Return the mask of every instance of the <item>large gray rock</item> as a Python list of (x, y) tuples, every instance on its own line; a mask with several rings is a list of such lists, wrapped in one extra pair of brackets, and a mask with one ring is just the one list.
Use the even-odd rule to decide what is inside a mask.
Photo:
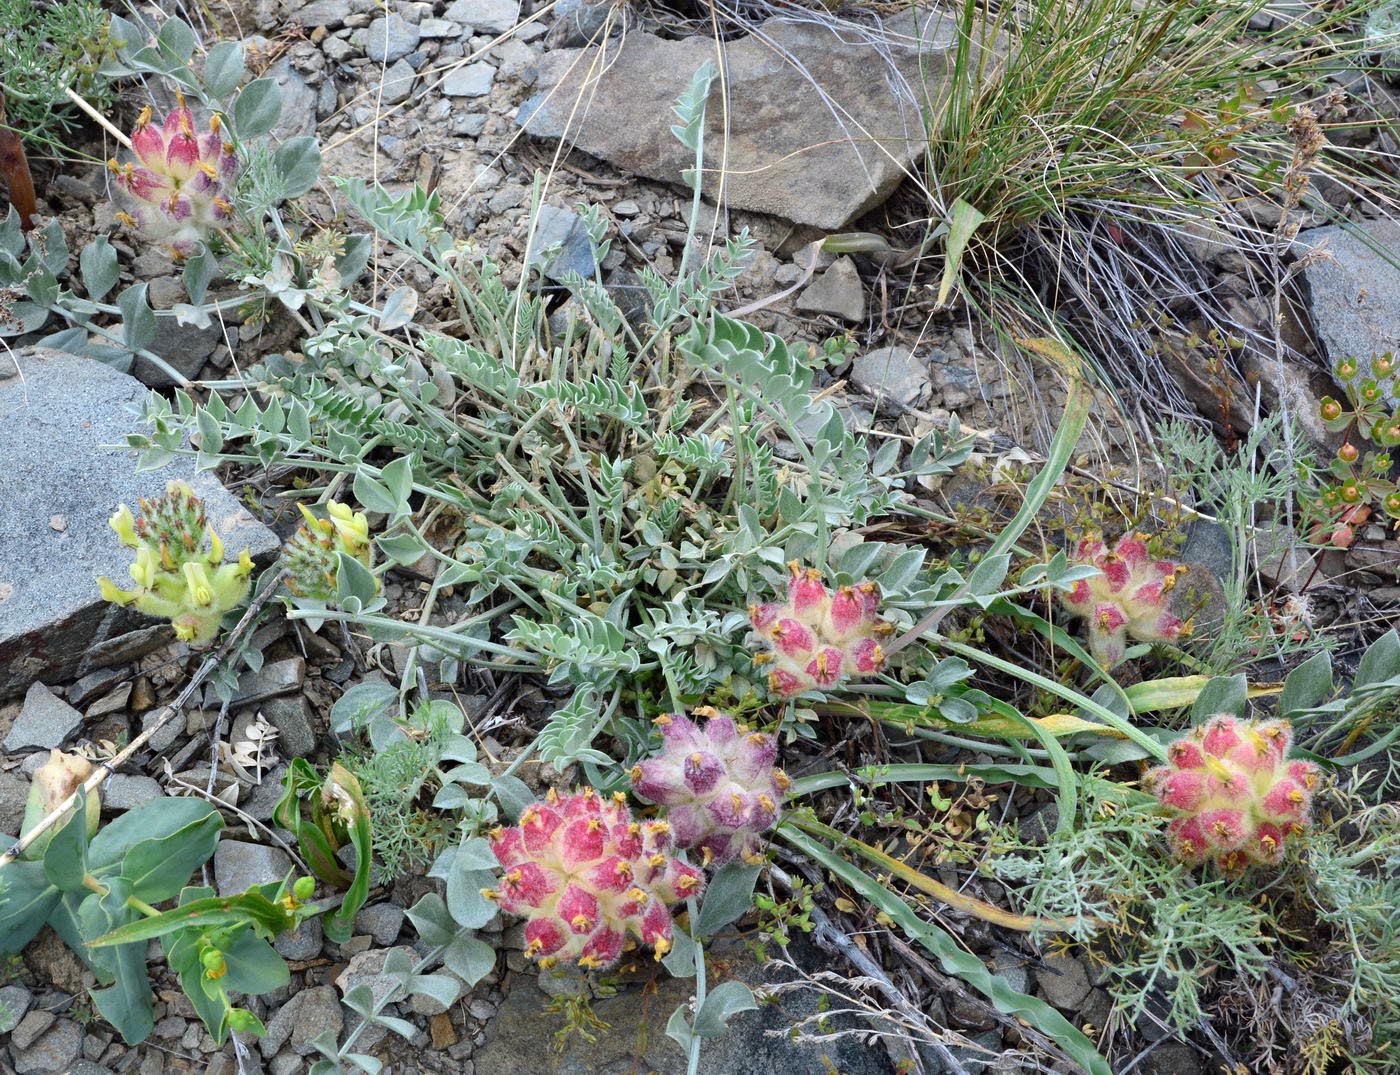
[[(29, 781), (19, 772), (2, 771), (0, 775), (0, 833), (14, 836), (18, 834), (25, 810), (30, 786)], [(4, 990), (0, 990), (1, 998)]]
[[(575, 1037), (564, 1053), (554, 1051), (550, 1035), (539, 1033), (541, 996), (519, 978), (485, 1028), (487, 1043), (472, 1056), (477, 1073), (529, 1072), (533, 1075), (593, 1075), (601, 1072), (646, 1071), (661, 1075), (682, 1075), (686, 1070), (686, 1055), (664, 1034), (664, 1026), (674, 1009), (693, 995), (694, 980), (667, 978), (659, 982), (654, 994), (639, 981), (624, 985), (615, 996), (593, 1001), (593, 1010), (610, 1028), (591, 1043)], [(706, 1044), (702, 1062), (707, 1075), (751, 1075), (769, 1072), (785, 1075), (893, 1075), (894, 1067), (884, 1049), (853, 1035), (815, 1043), (795, 1044), (782, 1032), (819, 1009), (820, 997), (808, 988), (782, 994), (775, 1002), (734, 1016), (725, 1035)], [(729, 974), (755, 987), (792, 977), (790, 972), (762, 969), (736, 945), (725, 948)], [(831, 969), (827, 957), (794, 945), (799, 962)], [(831, 1016), (831, 1025), (838, 1030), (854, 1029), (854, 1021), (845, 1016)]]
[[(952, 17), (934, 15), (915, 36), (912, 18), (891, 20), (883, 42), (871, 43), (875, 28), (847, 29), (770, 18), (754, 34), (726, 45), (729, 130), (723, 195), (729, 207), (774, 214), (798, 223), (835, 231), (888, 197), (928, 144), (923, 119), (915, 101), (926, 98), (931, 109), (942, 99), (956, 39)], [(522, 104), (516, 119), (531, 136), (562, 139), (627, 171), (679, 184), (683, 170), (694, 166), (693, 154), (672, 135), (672, 104), (688, 86), (695, 71), (714, 56), (714, 41), (705, 35), (673, 41), (634, 31), (600, 58), (596, 49), (551, 51), (540, 60), (537, 93)], [(706, 119), (706, 195), (713, 199), (719, 188), (719, 163), (725, 136), (725, 105), (718, 80), (712, 88)]]
[(531, 265), (538, 262), (546, 249), (557, 247), (559, 252), (551, 258), (544, 269), (545, 277), (560, 283), (571, 273), (575, 273), (587, 280), (592, 280), (596, 269), (593, 248), (582, 219), (574, 211), (549, 205), (540, 205), (530, 258)]
[(338, 1037), (343, 1026), (343, 1017), (338, 995), (332, 986), (325, 985), (295, 992), (267, 1023), (267, 1034), (259, 1042), (259, 1048), (265, 1058), (271, 1058), (287, 1044), (299, 1055), (307, 1055), (315, 1051), (310, 1041), (328, 1030)]
[(907, 348), (899, 346), (878, 348), (854, 360), (851, 372), (851, 381), (856, 387), (898, 411), (919, 405), (928, 399), (931, 389), (928, 359), (916, 355)]
[(3, 744), (5, 751), (11, 753), (32, 749), (53, 749), (61, 746), (82, 723), (83, 715), (66, 702), (54, 695), (48, 687), (41, 683), (33, 683), (27, 691), (23, 705), (5, 738)]
[[(1330, 364), (1351, 356), (1361, 360), (1363, 372), (1368, 371), (1370, 357), (1387, 352), (1400, 352), (1400, 269), (1390, 262), (1400, 253), (1400, 221), (1378, 220), (1347, 228), (1332, 226), (1309, 230), (1298, 235), (1299, 250), (1322, 248), (1329, 256), (1308, 262), (1302, 273), (1314, 330)], [(1400, 384), (1393, 376), (1381, 382), (1392, 402), (1400, 402)]]
[(219, 895), (224, 896), (242, 893), (254, 885), (279, 881), (285, 877), (293, 865), (289, 856), (279, 848), (240, 841), (222, 840), (218, 845), (214, 858), (215, 885)]
[(121, 583), (127, 578), (132, 554), (118, 544), (106, 521), (121, 502), (134, 506), (139, 496), (161, 494), (167, 481), (178, 478), (188, 482), (205, 501), (209, 515), (230, 551), (248, 547), (256, 557), (277, 549), (277, 536), (250, 516), (210, 473), (196, 474), (192, 460), (180, 459), (156, 471), (136, 472), (133, 455), (117, 447), (139, 426), (128, 409), (145, 398), (147, 389), (135, 379), (90, 359), (33, 348), (0, 357), (0, 584), (0, 700), (24, 692), (35, 680), (64, 681), (134, 658), (174, 639), (169, 626), (101, 600), (95, 579), (106, 574)]
[(520, 0), (455, 0), (444, 12), (443, 18), (458, 24), (469, 26), (478, 34), (501, 34), (515, 27), (520, 15)]
[(65, 1075), (80, 1055), (84, 1030), (75, 1022), (68, 1019), (60, 1019), (28, 1047), (14, 1053), (14, 1070), (20, 1075)]
[(376, 63), (391, 63), (407, 55), (417, 47), (420, 37), (419, 29), (397, 14), (391, 14), (371, 22), (365, 33), (366, 54), (370, 60)]

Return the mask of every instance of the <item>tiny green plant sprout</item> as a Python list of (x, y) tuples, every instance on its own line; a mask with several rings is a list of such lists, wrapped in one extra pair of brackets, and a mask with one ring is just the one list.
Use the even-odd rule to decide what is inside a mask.
[(182, 93), (177, 90), (177, 105), (159, 126), (153, 122), (149, 106), (140, 114), (130, 138), (136, 160), (123, 165), (112, 159), (108, 165), (130, 211), (123, 213), (123, 223), (140, 228), (148, 238), (166, 245), (177, 257), (188, 256), (205, 236), (232, 221), (233, 206), (228, 197), (239, 167), (232, 143), (225, 141), (219, 115), (212, 115), (205, 130), (199, 130)]
[[(1326, 470), (1301, 475), (1317, 486), (1309, 507), (1316, 519), (1312, 536), (1320, 542), (1345, 549), (1355, 539), (1355, 528), (1369, 519), (1375, 503), (1393, 520), (1400, 520), (1400, 486), (1392, 475), (1394, 459), (1391, 453), (1400, 443), (1400, 416), (1393, 411), (1399, 361), (1389, 351), (1364, 361), (1350, 357), (1337, 362), (1333, 371), (1346, 396), (1346, 404), (1330, 396), (1320, 400), (1319, 413), (1329, 431), (1343, 434), (1343, 440)], [(1356, 442), (1369, 443), (1374, 450), (1363, 450)]]
[(755, 657), (755, 663), (773, 663), (769, 675), (769, 689), (782, 697), (793, 697), (812, 689), (834, 687), (847, 677), (872, 675), (883, 669), (885, 658), (879, 643), (893, 632), (893, 625), (879, 617), (880, 587), (872, 581), (831, 590), (823, 583), (821, 573), (794, 560), (788, 564), (790, 573), (786, 601), (753, 605), (749, 610), (751, 624), (770, 650)]
[(670, 905), (699, 895), (705, 884), (700, 872), (674, 856), (671, 826), (665, 821), (637, 821), (621, 793), (606, 799), (589, 786), (564, 797), (552, 788), (545, 800), (526, 807), (515, 827), (499, 829), (492, 834), (491, 850), (503, 869), (498, 887), (481, 893), (506, 912), (525, 917), (526, 955), (549, 967), (563, 960), (573, 960), (586, 969), (610, 968), (637, 941), (654, 948), (658, 961), (673, 947)]
[(1222, 713), (1168, 747), (1168, 764), (1149, 771), (1148, 784), (1160, 801), (1176, 815), (1167, 830), (1174, 855), (1186, 863), (1214, 862), (1225, 873), (1238, 873), (1248, 865), (1273, 866), (1282, 861), (1285, 840), (1305, 832), (1311, 821), (1311, 802), (1319, 780), (1319, 767), (1310, 761), (1287, 759), (1292, 737), (1288, 721), (1247, 721)]
[(207, 643), (217, 634), (223, 613), (241, 604), (248, 595), (253, 562), (246, 548), (236, 562), (226, 563), (223, 542), (207, 519), (204, 504), (184, 482), (171, 481), (164, 497), (139, 500), (142, 516), (138, 518), (123, 504), (109, 522), (123, 546), (136, 550), (136, 561), (129, 570), (137, 588), (126, 592), (106, 577), (97, 579), (104, 599), (123, 606), (131, 606), (148, 615), (170, 620), (180, 641)]
[[(293, 833), (312, 873), (328, 885), (347, 888), (339, 907), (325, 916), (322, 924), (327, 937), (339, 944), (350, 939), (354, 918), (368, 896), (372, 863), (372, 832), (370, 818), (359, 780), (339, 763), (334, 763), (323, 780), (304, 758), (292, 760), (283, 779), (284, 793), (273, 809), (273, 821)], [(353, 873), (343, 868), (336, 853), (347, 844), (353, 848), (356, 863)]]
[(372, 567), (371, 548), (366, 515), (336, 500), (326, 503), (326, 518), (320, 518), (302, 504), (297, 504), (305, 521), (283, 549), (282, 561), (288, 572), (286, 584), (295, 596), (329, 602), (336, 597), (340, 555), (348, 556), (368, 570)]
[(1181, 620), (1168, 609), (1169, 594), (1188, 569), (1185, 564), (1151, 559), (1146, 541), (1140, 535), (1129, 533), (1121, 537), (1111, 549), (1098, 537), (1086, 537), (1076, 547), (1075, 562), (1099, 569), (1097, 576), (1080, 579), (1067, 591), (1060, 594), (1061, 601), (1070, 612), (1088, 620), (1090, 651), (1105, 669), (1111, 669), (1123, 660), (1128, 637), (1143, 641), (1173, 641), (1191, 634), (1191, 622)]
[[(98, 829), (99, 796), (81, 794), (81, 784), (93, 767), (84, 759), (55, 752), (35, 776), (21, 836), (76, 790), (81, 802), (63, 823), (29, 846), (23, 858), (0, 867), (0, 955), (18, 954), (47, 923), (95, 975), (99, 987), (91, 991), (92, 1006), (132, 1045), (145, 1039), (154, 1026), (153, 1000), (146, 963), (147, 941), (161, 939), (167, 961), (211, 1035), (221, 1043), (230, 1031), (261, 1033), (261, 1023), (251, 1012), (235, 1006), (230, 994), (259, 994), (287, 985), (289, 970), (269, 942), (319, 910), (304, 904), (315, 886), (309, 877), (254, 886), (246, 892), (217, 897), (211, 888), (186, 887), (192, 873), (211, 859), (224, 824), (216, 808), (197, 799), (164, 797), (143, 803)], [(175, 900), (168, 910), (157, 907)]]
[(695, 716), (707, 718), (703, 727), (682, 715), (662, 715), (655, 719), (664, 740), (660, 752), (636, 765), (630, 772), (633, 789), (642, 799), (667, 808), (666, 817), (677, 847), (701, 850), (706, 866), (741, 860), (750, 864), (762, 863), (761, 835), (777, 825), (783, 797), (792, 784), (785, 773), (774, 766), (778, 743), (772, 735), (746, 730), (711, 707), (694, 709)]

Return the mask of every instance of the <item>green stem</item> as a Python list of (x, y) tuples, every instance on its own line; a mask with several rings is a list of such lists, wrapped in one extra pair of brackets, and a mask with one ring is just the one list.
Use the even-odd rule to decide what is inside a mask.
[(1080, 707), (1121, 733), (1148, 752), (1154, 758), (1164, 762), (1167, 758), (1166, 747), (1105, 707), (1073, 689), (1025, 668), (940, 635), (933, 635), (926, 641), (1050, 692)]
[[(692, 938), (695, 948), (694, 958), (696, 977), (696, 987), (694, 1011), (697, 1016), (702, 1008), (707, 994), (707, 987), (705, 957), (703, 938), (697, 935), (699, 919), (699, 911), (695, 898), (687, 898), (687, 907)], [(697, 1075), (702, 1044), (702, 1038), (697, 1034), (692, 1034), (689, 1047), (687, 1075)]]
[(147, 917), (157, 917), (162, 913), (155, 908), (134, 896), (129, 896), (126, 901), (127, 906), (131, 907)]

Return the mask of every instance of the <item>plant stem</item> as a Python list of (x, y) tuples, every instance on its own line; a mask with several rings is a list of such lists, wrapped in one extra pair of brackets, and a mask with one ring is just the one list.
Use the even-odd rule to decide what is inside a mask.
[[(692, 938), (695, 948), (696, 991), (695, 995), (694, 1012), (697, 1017), (702, 1008), (707, 994), (707, 988), (705, 958), (703, 939), (697, 935), (699, 919), (699, 910), (695, 898), (687, 898), (687, 907)], [(693, 1032), (689, 1046), (687, 1075), (697, 1075), (703, 1038)]]

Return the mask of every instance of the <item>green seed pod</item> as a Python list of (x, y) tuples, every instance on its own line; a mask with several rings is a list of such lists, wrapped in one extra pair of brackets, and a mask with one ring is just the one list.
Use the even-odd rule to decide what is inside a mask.
[(297, 879), (293, 885), (293, 894), (300, 900), (309, 900), (314, 894), (316, 885), (314, 877), (308, 876), (304, 876)]
[(201, 952), (200, 960), (207, 977), (211, 979), (217, 979), (223, 976), (227, 970), (226, 960), (223, 952), (216, 947), (208, 947)]
[(263, 1029), (261, 1021), (249, 1010), (238, 1008), (231, 1008), (228, 1013), (226, 1019), (226, 1025), (232, 1031), (239, 1033), (261, 1033)]

